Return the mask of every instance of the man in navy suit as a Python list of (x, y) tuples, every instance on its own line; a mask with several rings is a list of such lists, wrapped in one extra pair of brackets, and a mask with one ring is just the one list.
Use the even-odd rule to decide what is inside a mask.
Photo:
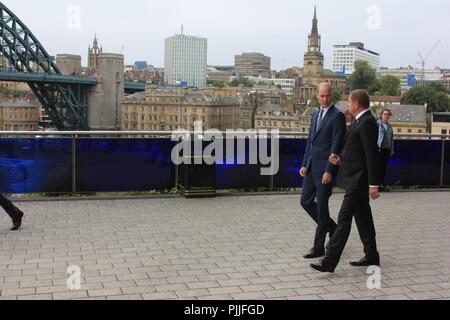
[(313, 248), (303, 258), (308, 259), (321, 257), (325, 255), (325, 243), (327, 234), (330, 233), (330, 238), (336, 229), (337, 225), (330, 217), (329, 208), (329, 198), (331, 197), (333, 188), (333, 178), (337, 175), (338, 167), (331, 164), (328, 160), (331, 154), (340, 154), (342, 149), (346, 130), (346, 122), (344, 114), (335, 107), (332, 102), (332, 87), (327, 83), (323, 83), (318, 86), (318, 93), (317, 97), (320, 105), (320, 110), (316, 111), (313, 116), (305, 155), (302, 167), (299, 174), (304, 178), (301, 199), (301, 205), (317, 224)]

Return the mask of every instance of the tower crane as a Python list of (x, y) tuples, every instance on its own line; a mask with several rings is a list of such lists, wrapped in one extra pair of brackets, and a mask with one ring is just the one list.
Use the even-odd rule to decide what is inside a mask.
[(441, 40), (439, 40), (435, 45), (428, 53), (424, 58), (421, 53), (418, 54), (420, 59), (419, 64), (421, 64), (421, 80), (424, 81), (425, 81), (425, 68), (427, 59), (436, 48), (441, 42)]

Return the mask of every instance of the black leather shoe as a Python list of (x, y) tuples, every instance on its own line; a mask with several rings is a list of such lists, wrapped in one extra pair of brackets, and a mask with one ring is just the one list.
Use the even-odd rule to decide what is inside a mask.
[(9, 230), (14, 231), (15, 231), (19, 230), (22, 225), (22, 221), (24, 214), (21, 210), (17, 209), (16, 213), (16, 217), (13, 221), (13, 225), (11, 229)]
[(350, 265), (356, 267), (361, 267), (376, 266), (380, 266), (380, 260), (379, 258), (375, 259), (369, 259), (366, 257), (365, 257), (360, 260), (355, 262), (350, 262)]
[(336, 268), (336, 266), (325, 262), (326, 261), (322, 260), (319, 262), (310, 264), (310, 267), (315, 270), (320, 272), (324, 272), (334, 273)]
[(302, 257), (305, 259), (313, 259), (323, 257), (325, 254), (325, 250), (319, 250), (312, 248), (307, 254)]

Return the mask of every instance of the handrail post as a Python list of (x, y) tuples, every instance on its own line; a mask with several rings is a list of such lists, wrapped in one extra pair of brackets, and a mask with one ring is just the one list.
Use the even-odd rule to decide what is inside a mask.
[(441, 163), (440, 180), (440, 185), (441, 187), (444, 186), (444, 171), (445, 165), (444, 167), (445, 157), (445, 139), (447, 138), (442, 137), (441, 155)]
[(76, 143), (77, 135), (72, 135), (72, 193), (75, 194), (76, 192)]

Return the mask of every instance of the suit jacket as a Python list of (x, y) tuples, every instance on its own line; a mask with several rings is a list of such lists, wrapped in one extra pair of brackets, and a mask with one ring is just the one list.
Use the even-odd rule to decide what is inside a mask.
[(322, 177), (325, 172), (330, 172), (333, 176), (337, 176), (338, 166), (333, 166), (328, 160), (331, 154), (339, 154), (342, 150), (346, 129), (346, 120), (344, 114), (333, 105), (330, 108), (326, 114), (319, 129), (317, 131), (317, 124), (320, 111), (315, 112), (312, 118), (312, 122), (302, 167), (306, 167), (309, 173), (312, 167), (313, 175)]
[(355, 123), (349, 129), (346, 134), (344, 146), (341, 156), (342, 163), (341, 164), (339, 179), (340, 184), (344, 189), (364, 192), (368, 191), (369, 185), (380, 185), (380, 178), (378, 138), (378, 128), (377, 121), (369, 110)]

